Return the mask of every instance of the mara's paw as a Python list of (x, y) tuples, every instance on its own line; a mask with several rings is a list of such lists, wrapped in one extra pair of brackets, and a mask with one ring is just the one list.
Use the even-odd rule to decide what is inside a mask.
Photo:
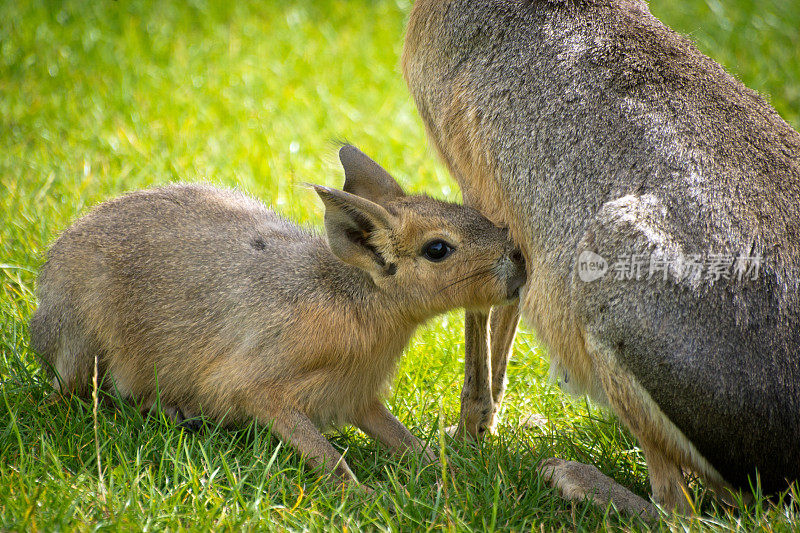
[(658, 510), (654, 505), (633, 493), (604, 474), (594, 466), (572, 461), (555, 458), (550, 458), (543, 461), (538, 468), (539, 475), (552, 487), (557, 489), (563, 498), (569, 501), (580, 501), (589, 500), (595, 505), (604, 509), (611, 504), (619, 512), (638, 516), (651, 522), (658, 518)]
[(476, 442), (482, 440), (487, 433), (492, 434), (485, 427), (481, 427), (476, 424), (469, 424), (462, 421), (457, 425), (449, 426), (445, 428), (445, 433), (452, 438), (464, 442)]

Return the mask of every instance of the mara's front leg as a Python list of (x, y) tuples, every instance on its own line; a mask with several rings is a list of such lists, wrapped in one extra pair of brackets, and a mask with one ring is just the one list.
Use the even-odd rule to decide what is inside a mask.
[(488, 431), (494, 431), (505, 390), (507, 364), (519, 320), (519, 308), (515, 305), (493, 307), (489, 313), (468, 310), (465, 314), (465, 374), (461, 397), (461, 411), (459, 425), (456, 431), (458, 435), (480, 438)]
[(340, 453), (334, 449), (330, 443), (308, 417), (298, 409), (288, 406), (273, 411), (265, 412), (256, 406), (251, 406), (251, 410), (259, 421), (265, 423), (272, 421), (272, 431), (284, 441), (299, 451), (305, 458), (311, 468), (321, 468), (331, 475), (333, 483), (355, 486), (359, 486), (357, 479)]
[(517, 330), (520, 318), (520, 309), (518, 305), (499, 306), (492, 308), (490, 319), (490, 342), (492, 373), (492, 392), (493, 408), (487, 427), (489, 433), (494, 433), (499, 419), (499, 414), (506, 388), (506, 374), (508, 361), (513, 351), (513, 343)]
[(423, 455), (424, 460), (429, 463), (436, 462), (436, 457), (432, 449), (427, 446), (423, 441), (413, 435), (383, 404), (380, 400), (375, 399), (361, 412), (356, 415), (352, 422), (369, 436), (381, 442), (397, 455), (403, 455), (410, 452)]
[(491, 385), (492, 377), (491, 358), (489, 342), (489, 314), (484, 312), (467, 310), (465, 314), (464, 330), (465, 334), (464, 381), (461, 394), (461, 407), (459, 424), (456, 430), (456, 435), (476, 439), (483, 436), (493, 409)]

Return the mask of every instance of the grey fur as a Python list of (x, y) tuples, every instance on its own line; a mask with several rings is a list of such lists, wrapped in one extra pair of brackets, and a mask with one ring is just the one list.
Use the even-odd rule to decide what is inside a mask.
[[(528, 259), (553, 275), (555, 297), (549, 305), (528, 305), (528, 319), (537, 326), (543, 313), (574, 316), (591, 353), (606, 352), (646, 390), (658, 406), (723, 478), (734, 487), (747, 489), (758, 471), (762, 488), (770, 494), (800, 475), (800, 136), (758, 94), (748, 89), (691, 43), (650, 15), (646, 3), (634, 0), (576, 0), (544, 1), (457, 0), (419, 3), (412, 14), (404, 61), (406, 78), (432, 140), (463, 187), (472, 178), (460, 168), (451, 140), (458, 131), (449, 122), (454, 99), (472, 114), (477, 138), (463, 153), (485, 153), (489, 178), (499, 190), (499, 200), (484, 211), (501, 213), (492, 220), (508, 224)], [(592, 250), (612, 262), (620, 254), (659, 252), (672, 259), (695, 253), (764, 256), (758, 280), (615, 281), (608, 277), (586, 284), (577, 277), (576, 260), (582, 250)], [(584, 387), (606, 397), (614, 383), (584, 383)], [(573, 335), (573, 331), (549, 331), (550, 338)], [(555, 352), (556, 361), (569, 355)], [(637, 437), (650, 429), (638, 427)]]

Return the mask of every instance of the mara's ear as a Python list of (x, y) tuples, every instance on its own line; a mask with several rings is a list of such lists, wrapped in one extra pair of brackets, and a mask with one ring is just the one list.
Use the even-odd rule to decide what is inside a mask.
[(379, 204), (383, 204), (387, 201), (405, 195), (402, 189), (390, 174), (374, 161), (353, 145), (345, 145), (339, 151), (339, 157), (345, 172), (345, 181), (343, 190), (347, 192), (367, 199)]
[(324, 220), (328, 241), (331, 249), (338, 258), (347, 263), (367, 271), (374, 271), (384, 268), (386, 261), (370, 240), (377, 230), (390, 228), (393, 223), (393, 216), (381, 206), (371, 201), (346, 192), (318, 185), (312, 186), (323, 201), (326, 210)]

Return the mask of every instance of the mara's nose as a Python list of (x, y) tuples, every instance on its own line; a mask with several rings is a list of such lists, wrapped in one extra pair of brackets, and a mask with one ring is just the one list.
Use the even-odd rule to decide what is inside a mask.
[(517, 267), (522, 269), (524, 272), (525, 266), (525, 261), (523, 255), (520, 248), (515, 248), (510, 255), (511, 259)]
[(507, 290), (509, 299), (514, 299), (519, 297), (520, 290), (524, 285), (527, 280), (526, 275), (525, 262), (524, 257), (520, 249), (516, 248), (508, 255), (514, 266), (514, 268), (508, 279)]

